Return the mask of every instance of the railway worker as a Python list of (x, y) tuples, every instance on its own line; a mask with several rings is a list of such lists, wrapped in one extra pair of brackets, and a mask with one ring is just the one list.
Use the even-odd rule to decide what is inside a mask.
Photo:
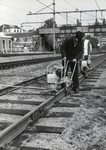
[(80, 66), (81, 64), (81, 73), (85, 75), (86, 75), (87, 72), (90, 68), (91, 61), (90, 58), (90, 53), (92, 50), (92, 46), (90, 42), (91, 41), (85, 38), (84, 43), (84, 51), (81, 63)]
[(78, 71), (78, 61), (82, 58), (84, 46), (84, 34), (82, 32), (78, 31), (77, 31), (75, 35), (76, 36), (71, 36), (66, 38), (62, 44), (60, 50), (62, 57), (63, 61), (67, 61), (65, 62), (69, 61), (69, 65), (71, 70), (71, 72), (73, 72), (75, 64), (76, 62), (76, 66), (72, 80), (73, 81), (73, 85), (72, 89), (75, 93), (79, 93), (79, 86)]

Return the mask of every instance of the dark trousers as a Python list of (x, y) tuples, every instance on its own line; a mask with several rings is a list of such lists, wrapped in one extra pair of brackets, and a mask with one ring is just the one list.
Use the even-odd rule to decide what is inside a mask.
[[(76, 90), (77, 87), (79, 90), (79, 85), (78, 72), (78, 61), (76, 65), (76, 66), (72, 80), (73, 82), (73, 86)], [(75, 62), (70, 61), (69, 65), (70, 64), (71, 71), (73, 74), (74, 65), (75, 67)]]
[[(63, 68), (63, 77), (65, 72), (66, 77), (68, 75), (69, 65), (69, 63), (67, 63), (69, 61), (66, 61), (66, 64), (68, 66), (65, 66), (65, 63), (63, 59), (62, 62), (62, 66), (64, 67), (68, 67), (67, 68)], [(65, 71), (66, 69), (66, 73)]]

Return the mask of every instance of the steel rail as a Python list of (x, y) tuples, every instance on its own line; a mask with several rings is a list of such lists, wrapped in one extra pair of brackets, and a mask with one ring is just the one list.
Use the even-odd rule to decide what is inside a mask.
[[(22, 66), (29, 64), (38, 64), (39, 63), (51, 61), (61, 59), (61, 56), (54, 56), (56, 57), (51, 57), (39, 58), (41, 59), (37, 58), (39, 59), (34, 59), (22, 60), (18, 61), (4, 62), (0, 63), (0, 70), (7, 69), (7, 68), (11, 68), (15, 67)], [(92, 51), (91, 55), (95, 54), (99, 54), (98, 53), (94, 53)], [(104, 54), (106, 52), (101, 52), (103, 53), (99, 53), (100, 54)]]
[[(20, 88), (31, 84), (36, 81), (38, 81), (46, 77), (46, 74), (44, 74), (44, 75), (30, 79), (26, 81), (24, 81), (20, 83), (16, 84), (12, 86), (11, 85), (7, 87), (0, 90), (0, 96), (4, 95), (5, 94)], [(29, 86), (29, 88), (30, 88), (30, 87)]]
[[(34, 109), (28, 113), (19, 120), (8, 127), (0, 133), (0, 147), (5, 147), (5, 145), (12, 141), (12, 140), (25, 130), (30, 122), (32, 122), (36, 120), (42, 115), (48, 111), (56, 102), (61, 100), (66, 94), (67, 91), (68, 93), (71, 88), (71, 83), (66, 89), (66, 87), (62, 89), (54, 96), (53, 96), (46, 101), (41, 104), (35, 109)], [(92, 67), (90, 72), (86, 75), (88, 75), (100, 65), (106, 60), (106, 59), (104, 59), (98, 63), (93, 67)], [(80, 82), (83, 77), (84, 76), (80, 76)]]
[[(5, 144), (9, 143), (11, 141), (16, 137), (27, 128), (27, 125), (31, 122), (36, 120), (42, 115), (48, 111), (54, 104), (54, 103), (58, 101), (64, 97), (66, 93), (66, 88), (65, 88), (60, 91), (54, 96), (53, 96), (45, 102), (41, 104), (35, 109), (34, 109), (21, 118), (20, 120), (15, 123), (14, 123), (8, 127), (0, 133), (0, 147), (5, 147)], [(69, 91), (70, 87), (70, 85), (68, 88)]]
[(105, 58), (99, 62), (94, 66), (93, 66), (87, 74), (87, 76), (94, 70), (99, 66), (105, 61), (106, 61), (106, 58)]
[[(22, 82), (11, 86), (11, 85), (2, 89), (0, 89), (0, 96), (4, 95), (5, 94), (20, 88), (28, 85), (34, 82), (36, 81), (34, 80), (40, 80), (41, 78), (45, 78), (46, 76), (46, 74), (38, 77), (36, 77), (35, 78), (25, 81)], [(97, 58), (93, 58), (93, 60), (95, 59)]]

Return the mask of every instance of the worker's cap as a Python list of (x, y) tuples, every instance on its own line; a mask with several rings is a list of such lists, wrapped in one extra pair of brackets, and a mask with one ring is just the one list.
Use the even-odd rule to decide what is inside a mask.
[(75, 37), (78, 39), (82, 38), (84, 35), (81, 31), (77, 31)]

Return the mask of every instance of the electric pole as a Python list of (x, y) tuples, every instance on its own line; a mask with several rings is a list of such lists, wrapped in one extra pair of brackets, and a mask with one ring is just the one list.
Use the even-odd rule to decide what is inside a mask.
[(55, 46), (55, 0), (53, 0), (53, 49), (54, 55), (56, 53)]

